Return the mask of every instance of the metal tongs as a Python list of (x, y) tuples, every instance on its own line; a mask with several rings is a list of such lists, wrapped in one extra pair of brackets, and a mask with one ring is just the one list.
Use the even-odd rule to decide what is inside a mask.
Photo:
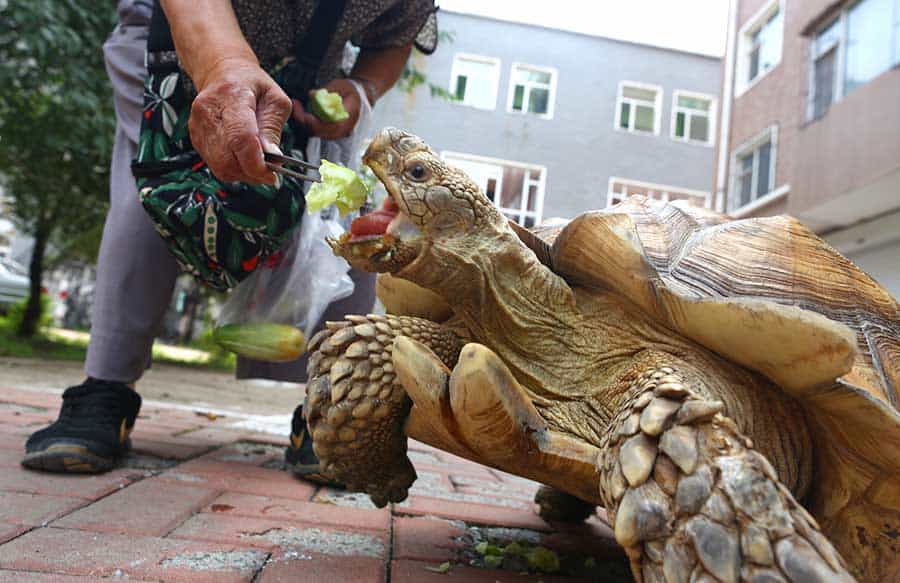
[(269, 153), (267, 151), (264, 155), (267, 167), (274, 172), (290, 176), (299, 180), (314, 182), (321, 182), (321, 179), (286, 168), (282, 165), (291, 165), (310, 170), (319, 171), (319, 166), (310, 163), (302, 160), (281, 154)]

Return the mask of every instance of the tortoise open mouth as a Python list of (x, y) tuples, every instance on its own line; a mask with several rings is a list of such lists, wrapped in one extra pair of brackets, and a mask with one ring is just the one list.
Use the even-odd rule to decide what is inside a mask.
[(410, 219), (397, 202), (397, 194), (393, 192), (390, 183), (382, 178), (378, 164), (369, 165), (385, 187), (388, 193), (380, 208), (357, 218), (351, 223), (350, 230), (338, 239), (329, 241), (335, 253), (366, 271), (393, 271), (409, 261), (412, 247), (403, 243), (414, 243), (421, 235), (421, 231)]

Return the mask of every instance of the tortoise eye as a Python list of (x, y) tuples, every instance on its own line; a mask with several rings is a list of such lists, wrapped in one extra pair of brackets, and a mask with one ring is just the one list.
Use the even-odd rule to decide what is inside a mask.
[(419, 162), (412, 162), (407, 166), (406, 173), (412, 180), (420, 182), (424, 181), (429, 177), (430, 173), (427, 167), (423, 164)]

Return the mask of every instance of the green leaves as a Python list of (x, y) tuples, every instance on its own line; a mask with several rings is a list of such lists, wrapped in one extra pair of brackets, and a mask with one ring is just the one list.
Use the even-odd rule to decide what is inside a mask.
[(11, 199), (8, 209), (18, 227), (32, 235), (40, 229), (50, 234), (51, 245), (61, 253), (77, 247), (92, 249), (91, 244), (72, 246), (69, 242), (103, 222), (108, 206), (110, 153), (114, 137), (115, 115), (112, 105), (112, 91), (107, 77), (101, 47), (116, 23), (114, 4), (97, 3), (86, 0), (10, 0), (0, 3), (0, 106), (0, 173), (7, 197)]

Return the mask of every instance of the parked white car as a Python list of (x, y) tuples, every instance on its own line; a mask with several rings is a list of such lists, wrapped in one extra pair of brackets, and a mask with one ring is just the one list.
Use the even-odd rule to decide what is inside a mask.
[(0, 258), (0, 309), (5, 309), (29, 295), (30, 280), (23, 266), (12, 260), (5, 258)]

